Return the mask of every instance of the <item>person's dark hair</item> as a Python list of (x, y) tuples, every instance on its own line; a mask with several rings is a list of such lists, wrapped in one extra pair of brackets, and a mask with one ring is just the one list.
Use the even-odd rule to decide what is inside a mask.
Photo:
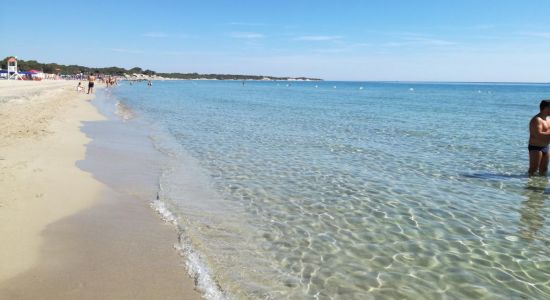
[(550, 106), (550, 100), (542, 100), (540, 103), (540, 111), (541, 111), (547, 107)]

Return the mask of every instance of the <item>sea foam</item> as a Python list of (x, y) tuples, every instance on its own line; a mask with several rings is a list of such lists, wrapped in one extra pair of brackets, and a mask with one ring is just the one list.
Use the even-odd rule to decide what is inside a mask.
[(217, 282), (215, 281), (208, 268), (201, 258), (201, 255), (193, 249), (184, 229), (178, 222), (175, 216), (161, 199), (162, 188), (156, 198), (150, 205), (161, 217), (166, 222), (172, 224), (178, 229), (179, 233), (178, 243), (173, 246), (185, 260), (185, 265), (189, 276), (193, 278), (196, 286), (206, 299), (213, 300), (228, 300), (233, 298), (223, 291)]

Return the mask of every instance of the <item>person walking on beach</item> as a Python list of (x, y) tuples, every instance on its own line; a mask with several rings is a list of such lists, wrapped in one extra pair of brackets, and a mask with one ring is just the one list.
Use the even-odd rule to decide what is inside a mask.
[(548, 171), (549, 159), (550, 127), (550, 121), (546, 119), (550, 114), (550, 100), (542, 100), (540, 104), (540, 112), (531, 119), (529, 127), (530, 133), (528, 148), (529, 152), (529, 176), (534, 176), (538, 172), (540, 176), (546, 176)]
[(88, 77), (88, 90), (87, 94), (93, 93), (94, 84), (96, 79), (96, 75), (95, 77), (94, 73), (90, 73), (90, 75)]

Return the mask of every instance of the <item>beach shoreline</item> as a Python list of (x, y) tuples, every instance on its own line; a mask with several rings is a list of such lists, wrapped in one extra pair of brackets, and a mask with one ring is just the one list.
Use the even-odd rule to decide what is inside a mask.
[(46, 81), (40, 82), (0, 81), (0, 185), (0, 237), (7, 246), (0, 249), (0, 298), (13, 299), (127, 299), (200, 299), (199, 293), (194, 290), (193, 280), (187, 276), (182, 260), (171, 246), (177, 242), (177, 234), (172, 227), (164, 223), (148, 205), (152, 196), (150, 188), (134, 194), (119, 190), (106, 184), (83, 165), (117, 166), (116, 155), (105, 156), (106, 150), (94, 153), (90, 149), (95, 137), (101, 135), (101, 127), (93, 133), (83, 131), (84, 127), (108, 122), (91, 102), (92, 96), (75, 92), (77, 81)]

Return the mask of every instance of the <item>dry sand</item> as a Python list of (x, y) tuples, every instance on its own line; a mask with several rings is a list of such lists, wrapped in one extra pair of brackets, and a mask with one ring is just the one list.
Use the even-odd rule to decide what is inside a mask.
[(40, 82), (0, 81), (0, 241), (0, 299), (200, 299), (199, 294), (194, 290), (192, 279), (187, 276), (179, 258), (171, 246), (176, 240), (176, 232), (159, 219), (145, 203), (120, 194), (76, 166), (76, 162), (86, 158), (86, 144), (91, 141), (80, 129), (83, 121), (100, 121), (104, 119), (90, 102), (92, 96), (75, 92), (75, 81), (50, 81)]

